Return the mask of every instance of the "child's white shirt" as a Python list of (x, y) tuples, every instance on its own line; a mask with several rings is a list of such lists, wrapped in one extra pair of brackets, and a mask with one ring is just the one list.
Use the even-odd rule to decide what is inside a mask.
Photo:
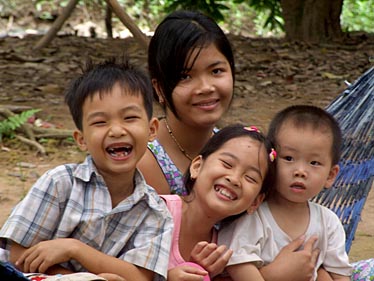
[[(228, 265), (232, 265), (249, 262), (255, 263), (259, 267), (266, 265), (273, 261), (283, 247), (289, 244), (292, 240), (278, 225), (272, 215), (267, 202), (263, 202), (254, 214), (245, 214), (231, 224), (226, 226), (219, 232), (218, 239), (218, 244), (224, 244), (234, 251)], [(322, 265), (329, 272), (349, 276), (351, 275), (352, 271), (348, 256), (345, 250), (345, 234), (344, 229), (339, 219), (334, 212), (327, 208), (313, 202), (309, 202), (310, 212), (310, 220), (309, 225), (305, 234), (306, 240), (313, 235), (318, 235), (318, 240), (313, 247), (319, 248), (320, 252), (315, 271)]]

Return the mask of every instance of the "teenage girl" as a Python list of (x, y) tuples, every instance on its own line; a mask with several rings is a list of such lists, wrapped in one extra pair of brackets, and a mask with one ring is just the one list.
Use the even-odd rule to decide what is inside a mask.
[(186, 194), (183, 181), (183, 176), (191, 162), (198, 154), (213, 134), (216, 125), (228, 109), (233, 97), (234, 77), (234, 59), (231, 46), (226, 36), (219, 26), (210, 18), (198, 12), (184, 11), (175, 11), (168, 16), (158, 25), (150, 42), (148, 54), (148, 65), (154, 89), (155, 98), (164, 110), (164, 116), (160, 118), (157, 139), (147, 145), (149, 149), (139, 164), (139, 168), (146, 179), (147, 183), (154, 187), (160, 194)]

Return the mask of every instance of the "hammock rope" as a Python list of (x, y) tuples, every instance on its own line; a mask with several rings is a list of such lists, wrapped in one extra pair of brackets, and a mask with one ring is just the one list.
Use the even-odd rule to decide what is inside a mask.
[(346, 250), (348, 254), (351, 247), (358, 224), (361, 220), (361, 214), (374, 180), (374, 68), (371, 68), (360, 77), (327, 106), (326, 110), (336, 118), (341, 128), (343, 136), (342, 155), (339, 163), (340, 171), (334, 184), (331, 188), (322, 190), (313, 200), (333, 210), (339, 217), (344, 227), (346, 234)]

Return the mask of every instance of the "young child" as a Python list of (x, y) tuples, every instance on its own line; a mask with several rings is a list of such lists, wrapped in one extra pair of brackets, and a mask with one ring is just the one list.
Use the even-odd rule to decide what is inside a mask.
[[(155, 137), (158, 121), (152, 117), (152, 84), (146, 74), (130, 65), (127, 61), (118, 63), (113, 59), (96, 65), (88, 64), (83, 74), (75, 79), (66, 93), (65, 98), (77, 128), (73, 136), (80, 149), (89, 153), (84, 163), (62, 165), (45, 173), (34, 185), (23, 200), (18, 204), (0, 231), (2, 247), (10, 251), (9, 259), (25, 272), (46, 272), (50, 274), (75, 272), (86, 270), (98, 274), (106, 272), (117, 274), (127, 280), (150, 280), (154, 277), (166, 276), (173, 225), (171, 217), (164, 202), (151, 187), (146, 184), (143, 177), (135, 167), (147, 148), (147, 142)], [(82, 253), (94, 256), (98, 262), (92, 266), (81, 256)], [(67, 254), (61, 257), (58, 251), (63, 251)]]
[[(240, 218), (231, 225), (220, 232), (219, 237), (219, 244), (228, 245), (234, 252), (228, 264), (227, 270), (233, 280), (265, 280), (251, 277), (258, 273), (258, 269), (272, 261), (282, 248), (298, 237), (303, 236), (307, 237), (316, 236), (317, 240), (315, 245), (320, 251), (316, 265), (315, 271), (322, 266), (329, 274), (328, 279), (323, 280), (350, 280), (351, 268), (345, 249), (345, 233), (338, 217), (328, 208), (308, 201), (323, 189), (331, 187), (339, 171), (340, 150), (342, 138), (340, 129), (335, 119), (324, 110), (313, 106), (300, 105), (289, 107), (281, 111), (275, 116), (270, 125), (268, 136), (275, 146), (278, 154), (276, 164), (276, 182), (267, 199), (254, 214), (248, 214)], [(316, 271), (313, 280), (317, 279)]]
[(202, 275), (206, 281), (223, 270), (232, 252), (226, 251), (226, 247), (216, 245), (217, 236), (215, 226), (220, 222), (229, 221), (234, 216), (239, 215), (246, 211), (253, 212), (262, 201), (267, 192), (267, 188), (272, 182), (274, 153), (269, 143), (256, 127), (244, 127), (240, 125), (232, 125), (222, 129), (210, 139), (199, 155), (193, 159), (185, 178), (188, 195), (181, 197), (177, 195), (162, 195), (166, 202), (174, 218), (174, 226), (173, 241), (170, 256), (168, 280), (201, 280)]
[(187, 193), (184, 187), (183, 177), (193, 158), (197, 156), (212, 135), (217, 123), (228, 109), (233, 98), (234, 78), (234, 57), (230, 43), (221, 28), (210, 18), (198, 12), (186, 11), (176, 11), (167, 16), (158, 26), (150, 42), (148, 53), (148, 65), (154, 88), (155, 98), (164, 110), (165, 116), (161, 118), (160, 127), (156, 139), (149, 143), (147, 151), (138, 166), (149, 184), (155, 188), (160, 194), (176, 194), (183, 195)]
[[(265, 137), (254, 127), (244, 127), (240, 125), (234, 125), (224, 128), (211, 138), (199, 156), (193, 159), (189, 170), (186, 176), (186, 187), (189, 195), (182, 197), (175, 195), (162, 195), (173, 216), (174, 223), (173, 240), (170, 256), (167, 280), (210, 280), (209, 276), (213, 276), (222, 271), (230, 257), (232, 252), (227, 250), (224, 246), (218, 247), (216, 243), (217, 237), (215, 225), (220, 222), (230, 221), (233, 217), (247, 211), (253, 212), (261, 202), (267, 192), (266, 187), (272, 183), (274, 153)], [(53, 254), (56, 260), (63, 260), (65, 256), (84, 261), (86, 267), (90, 270), (101, 264), (106, 262), (107, 257), (95, 254), (93, 250), (87, 251), (83, 243), (70, 250), (64, 245), (55, 245), (58, 249)]]

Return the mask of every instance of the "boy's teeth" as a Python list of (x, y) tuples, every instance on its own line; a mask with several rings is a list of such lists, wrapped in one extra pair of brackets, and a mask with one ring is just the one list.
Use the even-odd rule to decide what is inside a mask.
[(129, 154), (130, 150), (130, 148), (128, 147), (119, 147), (115, 148), (108, 148), (107, 150), (110, 155), (115, 156), (125, 156)]

